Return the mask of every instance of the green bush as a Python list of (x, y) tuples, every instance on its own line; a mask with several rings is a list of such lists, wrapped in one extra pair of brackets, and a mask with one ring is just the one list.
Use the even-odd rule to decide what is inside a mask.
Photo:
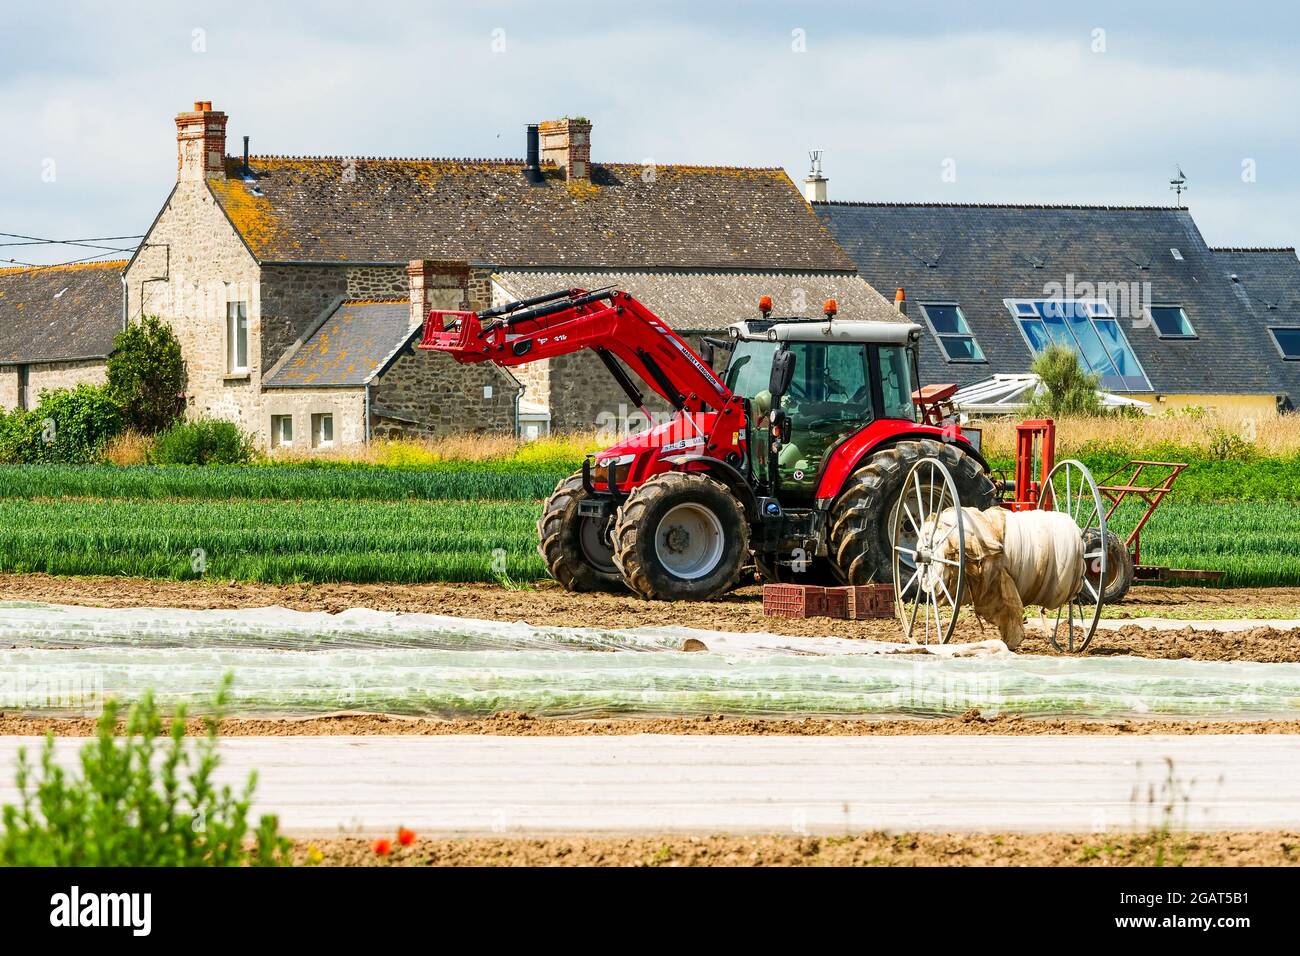
[(34, 456), (39, 449), (40, 431), (39, 419), (31, 412), (17, 409), (7, 413), (0, 411), (0, 464), (22, 464), (34, 460)]
[(201, 419), (189, 422), (178, 422), (159, 434), (155, 441), (151, 455), (153, 463), (171, 465), (237, 464), (247, 462), (252, 458), (253, 448), (252, 439), (231, 422), (212, 419)]
[(144, 434), (152, 434), (166, 428), (179, 418), (183, 410), (183, 395), (186, 385), (186, 370), (180, 346), (169, 325), (154, 316), (147, 316), (131, 324), (115, 337), (113, 350), (107, 361), (107, 388), (128, 427)]
[(36, 409), (31, 411), (16, 410), (0, 417), (0, 463), (49, 463), (82, 464), (94, 461), (102, 445), (120, 432), (122, 422), (116, 405), (109, 397), (105, 387), (82, 384), (73, 389), (62, 389), (44, 392)]
[[(192, 746), (186, 744), (184, 708), (172, 717), (169, 736), (161, 739), (164, 723), (150, 694), (127, 714), (125, 737), (115, 737), (119, 707), (108, 701), (98, 723), (96, 739), (81, 748), (79, 776), (70, 773), (55, 763), (53, 734), (46, 738), (37, 776), (24, 748), (20, 752), (16, 776), (21, 802), (4, 806), (0, 834), (0, 866), (208, 866), (281, 865), (289, 863), (290, 842), (278, 834), (278, 819), (267, 814), (251, 832), (247, 819), (257, 778), (253, 773), (239, 796), (229, 786), (217, 787), (211, 778), (219, 763), (217, 716), (206, 717), (207, 734)], [(219, 714), (227, 700), (229, 676), (218, 693), (215, 708)]]
[(1097, 391), (1101, 378), (1100, 374), (1083, 371), (1077, 352), (1069, 347), (1054, 344), (1047, 347), (1033, 362), (1030, 369), (1041, 379), (1045, 392), (1029, 403), (1028, 417), (1060, 417), (1064, 415), (1102, 415), (1103, 410)]

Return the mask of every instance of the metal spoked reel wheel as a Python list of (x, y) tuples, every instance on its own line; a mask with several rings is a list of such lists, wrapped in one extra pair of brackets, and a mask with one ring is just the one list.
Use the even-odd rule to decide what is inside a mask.
[(1045, 478), (1040, 507), (1069, 515), (1078, 527), (1085, 543), (1083, 583), (1078, 593), (1065, 605), (1057, 610), (1049, 637), (1053, 647), (1062, 652), (1077, 653), (1085, 651), (1095, 634), (1103, 604), (1104, 583), (1107, 579), (1105, 512), (1103, 498), (1089, 469), (1077, 460), (1069, 459), (1057, 463)]
[(914, 644), (947, 643), (953, 635), (961, 607), (965, 586), (964, 563), (965, 531), (960, 501), (952, 475), (940, 461), (934, 458), (922, 458), (907, 473), (895, 510), (891, 533), (893, 574), (896, 607), (906, 639)]

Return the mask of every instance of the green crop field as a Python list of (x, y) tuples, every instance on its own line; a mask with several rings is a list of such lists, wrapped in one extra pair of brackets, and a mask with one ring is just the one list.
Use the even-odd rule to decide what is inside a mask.
[[(283, 582), (372, 581), (530, 581), (545, 575), (535, 551), (535, 522), (543, 499), (570, 470), (566, 465), (505, 466), (488, 462), (420, 467), (262, 465), (192, 468), (77, 466), (0, 466), (0, 571)], [(1149, 564), (1225, 571), (1227, 585), (1300, 584), (1300, 481), (1290, 459), (1257, 462), (1200, 462), (1184, 476), (1143, 533), (1143, 560)], [(1115, 524), (1120, 532), (1130, 527), (1134, 516), (1126, 510)], [(1226, 497), (1246, 500), (1214, 501), (1216, 488)]]
[(0, 499), (0, 568), (10, 571), (62, 574), (102, 574), (170, 578), (214, 578), (282, 583), (300, 581), (462, 581), (537, 578), (544, 570), (535, 550), (537, 506), (531, 502), (379, 502), (323, 501), (288, 502), (136, 501), (37, 501)]
[(172, 498), (202, 500), (300, 500), (383, 501), (422, 500), (540, 500), (549, 495), (558, 481), (579, 467), (513, 466), (490, 462), (473, 462), (411, 468), (372, 467), (349, 465), (247, 465), (191, 467), (114, 467), (98, 465), (0, 465), (0, 498), (89, 498), (149, 500)]

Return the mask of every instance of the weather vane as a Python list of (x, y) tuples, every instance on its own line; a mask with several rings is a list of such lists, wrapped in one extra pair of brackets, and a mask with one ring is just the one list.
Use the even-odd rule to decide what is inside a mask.
[(1176, 174), (1174, 178), (1170, 180), (1170, 189), (1176, 192), (1176, 207), (1181, 208), (1181, 194), (1188, 189), (1187, 182), (1187, 178), (1181, 169), (1180, 165), (1176, 164)]

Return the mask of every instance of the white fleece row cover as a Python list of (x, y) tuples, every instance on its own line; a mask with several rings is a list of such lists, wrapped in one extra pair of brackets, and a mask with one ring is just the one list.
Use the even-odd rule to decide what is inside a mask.
[[(336, 615), (271, 608), (239, 610), (111, 609), (0, 603), (0, 711), (60, 714), (95, 713), (107, 695), (133, 701), (151, 687), (166, 707), (184, 702), (200, 713), (225, 673), (234, 672), (232, 715), (300, 715), (353, 711), (453, 717), (520, 711), (540, 716), (773, 715), (956, 715), (976, 707), (988, 715), (1007, 712), (1031, 715), (1276, 717), (1300, 714), (1300, 665), (1014, 655), (999, 641), (926, 648), (847, 639), (728, 633), (680, 628), (597, 629), (557, 627), (355, 609)], [(706, 649), (683, 652), (687, 640)]]

